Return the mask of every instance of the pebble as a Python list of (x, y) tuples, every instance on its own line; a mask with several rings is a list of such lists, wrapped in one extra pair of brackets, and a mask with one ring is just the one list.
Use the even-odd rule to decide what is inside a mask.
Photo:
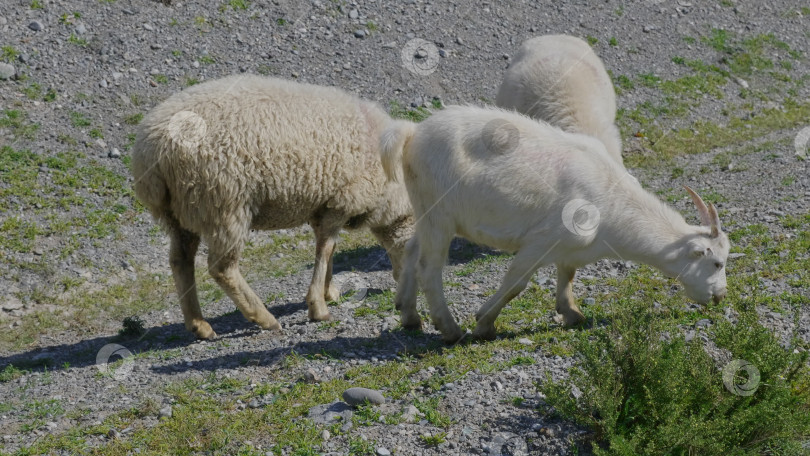
[(331, 432), (325, 429), (321, 432), (321, 437), (323, 441), (328, 441), (331, 437)]
[(80, 23), (76, 25), (75, 30), (76, 33), (82, 35), (86, 33), (87, 31), (87, 29), (85, 25), (81, 23)]
[(43, 27), (42, 23), (38, 21), (33, 21), (28, 24), (28, 28), (34, 31), (40, 31), (44, 28)]
[(354, 36), (357, 38), (363, 38), (367, 35), (366, 34), (365, 30), (359, 29), (354, 31)]
[(373, 404), (381, 404), (385, 403), (385, 399), (382, 394), (378, 391), (366, 388), (358, 387), (354, 387), (346, 390), (342, 395), (343, 399), (350, 405), (355, 406), (361, 405), (367, 401)]
[(4, 80), (13, 78), (16, 73), (16, 68), (12, 65), (4, 62), (0, 62), (0, 80)]
[(376, 448), (376, 454), (379, 456), (390, 456), (391, 454), (390, 450), (384, 447), (380, 447)]
[(657, 27), (653, 25), (645, 25), (642, 30), (643, 30), (644, 33), (649, 33), (652, 31), (657, 29)]
[(595, 302), (595, 298), (590, 297), (583, 299), (583, 304), (586, 305), (594, 305), (596, 301)]
[(159, 414), (159, 418), (168, 418), (172, 417), (172, 407), (169, 405), (160, 409)]
[(706, 327), (711, 326), (712, 323), (710, 319), (701, 319), (696, 322), (695, 325), (696, 328), (702, 327)]
[(533, 345), (533, 343), (530, 339), (526, 338), (521, 338), (517, 341), (521, 344), (526, 345)]
[(10, 295), (5, 297), (5, 301), (2, 305), (2, 309), (6, 311), (12, 311), (21, 309), (23, 306), (23, 304), (16, 296)]
[(359, 16), (359, 14), (357, 10), (355, 9), (353, 9), (349, 11), (349, 18), (352, 19), (357, 19)]

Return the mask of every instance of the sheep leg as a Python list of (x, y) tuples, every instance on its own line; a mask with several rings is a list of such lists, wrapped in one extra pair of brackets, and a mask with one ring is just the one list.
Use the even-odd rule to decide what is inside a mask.
[(204, 320), (200, 309), (196, 287), (194, 267), (194, 260), (201, 238), (196, 234), (181, 228), (175, 223), (170, 229), (170, 248), (169, 259), (176, 288), (180, 301), (186, 329), (194, 333), (197, 338), (204, 339), (212, 339), (217, 335), (208, 322)]
[(416, 237), (412, 237), (406, 244), (401, 266), (402, 268), (399, 274), (395, 303), (396, 309), (401, 311), (401, 323), (404, 328), (409, 329), (421, 329), (421, 318), (417, 310), (417, 296), (418, 288), (416, 280), (415, 271), (419, 253), (419, 247)]
[(332, 281), (332, 267), (333, 265), (332, 256), (334, 252), (334, 246), (333, 251), (329, 258), (329, 260), (327, 263), (327, 267), (325, 281), (325, 292), (324, 297), (327, 302), (338, 301), (340, 297), (340, 290)]
[[(311, 223), (316, 237), (316, 257), (311, 284), (306, 297), (309, 319), (320, 321), (332, 319), (326, 304), (325, 297), (332, 293), (331, 286), (331, 276), (332, 258), (341, 224), (337, 223), (327, 223), (323, 219)], [(334, 294), (340, 294), (336, 289)]]
[(557, 269), (556, 312), (559, 314), (554, 317), (554, 321), (565, 326), (573, 326), (581, 323), (586, 319), (576, 304), (572, 289), (572, 283), (576, 270), (575, 268), (557, 264)]
[(239, 248), (229, 248), (218, 249), (215, 244), (209, 243), (208, 265), (210, 274), (236, 305), (246, 319), (257, 324), (263, 329), (280, 330), (281, 326), (273, 315), (267, 310), (262, 302), (246, 282), (240, 272), (238, 266)]
[(447, 258), (447, 254), (452, 236), (448, 236), (439, 230), (428, 229), (423, 231), (430, 234), (426, 236), (418, 236), (419, 256), (417, 267), (418, 282), (424, 291), (430, 310), (431, 319), (434, 325), (442, 334), (443, 340), (447, 343), (453, 343), (461, 339), (463, 333), (449, 310), (443, 294), (442, 271)]
[(492, 340), (496, 338), (495, 320), (505, 305), (524, 290), (531, 276), (535, 273), (542, 263), (538, 261), (534, 249), (525, 249), (518, 252), (509, 267), (501, 285), (495, 294), (476, 312), (477, 325), (472, 335), (476, 338), (487, 340)]

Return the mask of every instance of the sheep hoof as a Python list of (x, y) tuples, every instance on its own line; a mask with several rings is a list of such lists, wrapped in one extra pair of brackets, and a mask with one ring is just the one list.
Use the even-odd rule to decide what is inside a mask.
[(455, 330), (450, 331), (447, 333), (442, 332), (442, 338), (445, 344), (452, 345), (457, 343), (461, 341), (466, 335), (466, 333), (461, 331), (460, 328), (455, 328)]
[(421, 318), (417, 315), (414, 317), (408, 317), (403, 315), (401, 319), (401, 324), (404, 329), (409, 330), (422, 330), (422, 322)]
[(585, 321), (584, 315), (580, 312), (569, 312), (565, 314), (558, 314), (553, 317), (554, 322), (566, 327), (571, 327), (579, 325)]
[(329, 288), (325, 294), (325, 298), (326, 302), (335, 302), (339, 301), (340, 297), (340, 291), (334, 284), (330, 284)]
[(327, 310), (325, 313), (317, 312), (310, 308), (308, 315), (309, 320), (314, 321), (330, 321), (335, 319)]
[(478, 325), (474, 331), (473, 336), (475, 339), (491, 341), (496, 339), (496, 331), (494, 326)]
[(217, 335), (210, 325), (204, 321), (199, 323), (190, 329), (195, 335), (199, 339), (207, 340), (211, 340), (217, 337)]

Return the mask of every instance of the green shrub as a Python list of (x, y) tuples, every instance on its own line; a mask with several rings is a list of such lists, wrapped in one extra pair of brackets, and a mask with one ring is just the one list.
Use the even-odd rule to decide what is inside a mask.
[[(553, 406), (564, 416), (594, 430), (594, 453), (600, 455), (725, 455), (802, 454), (801, 442), (810, 436), (810, 382), (806, 365), (807, 353), (796, 355), (782, 348), (770, 332), (758, 324), (754, 310), (743, 311), (737, 324), (720, 321), (709, 335), (717, 346), (730, 352), (733, 360), (745, 360), (758, 370), (759, 380), (751, 379), (753, 395), (732, 394), (732, 388), (748, 381), (748, 373), (729, 371), (737, 376), (728, 387), (724, 385), (723, 375), (698, 338), (687, 342), (675, 325), (673, 319), (650, 309), (649, 303), (631, 303), (616, 312), (607, 327), (580, 334), (575, 345), (581, 357), (568, 380), (556, 384), (548, 380), (540, 386)], [(582, 393), (577, 400), (571, 394), (573, 385), (577, 385)]]

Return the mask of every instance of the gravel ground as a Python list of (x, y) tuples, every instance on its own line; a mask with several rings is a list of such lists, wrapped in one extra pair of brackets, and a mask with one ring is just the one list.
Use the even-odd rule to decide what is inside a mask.
[[(52, 158), (69, 149), (80, 151), (79, 164), (104, 168), (128, 179), (128, 136), (135, 130), (130, 119), (191, 83), (240, 72), (257, 73), (340, 87), (384, 104), (405, 107), (491, 102), (511, 56), (525, 38), (548, 33), (566, 33), (598, 40), (593, 46), (614, 76), (648, 74), (673, 80), (689, 73), (673, 56), (722, 64), (723, 54), (699, 42), (713, 27), (742, 35), (770, 34), (805, 56), (779, 69), (792, 80), (807, 80), (810, 19), (798, 2), (689, 2), (681, 0), (516, 2), (404, 1), (255, 1), (240, 9), (241, 2), (173, 1), (170, 5), (146, 0), (5, 0), (0, 6), (0, 45), (13, 47), (17, 56), (4, 51), (0, 73), (17, 74), (0, 82), (0, 108), (18, 110), (40, 127), (32, 139), (10, 127), (0, 128), (0, 144)], [(92, 333), (68, 324), (64, 329), (44, 331), (33, 344), (19, 351), (0, 350), (0, 365), (31, 365), (46, 360), (55, 370), (36, 369), (0, 386), (0, 403), (15, 403), (16, 395), (59, 401), (66, 410), (90, 410), (78, 417), (60, 416), (28, 431), (21, 426), (30, 417), (21, 406), (0, 412), (0, 445), (12, 452), (47, 435), (94, 423), (151, 398), (163, 409), (171, 403), (165, 384), (215, 373), (260, 383), (268, 378), (295, 380), (312, 370), (320, 381), (343, 377), (348, 369), (406, 359), (408, 351), (440, 346), (438, 334), (432, 327), (419, 334), (402, 333), (394, 312), (355, 316), (362, 303), (350, 300), (331, 309), (339, 325), (308, 323), (303, 298), (310, 280), (310, 266), (283, 277), (251, 276), (251, 284), (261, 297), (270, 297), (268, 307), (285, 328), (282, 334), (259, 331), (240, 316), (227, 298), (215, 299), (203, 309), (220, 338), (211, 342), (194, 341), (184, 329), (176, 295), (168, 291), (160, 307), (140, 315), (149, 331), (142, 338), (114, 339), (121, 319), (99, 318)], [(382, 415), (404, 414), (404, 422), (367, 426), (351, 431), (397, 454), (570, 454), (572, 440), (585, 430), (536, 411), (543, 399), (533, 384), (547, 375), (559, 380), (573, 363), (572, 357), (555, 355), (528, 341), (524, 350), (493, 351), (491, 363), (507, 363), (517, 355), (535, 360), (492, 372), (476, 369), (434, 391), (420, 390), (379, 407)], [(99, 193), (78, 174), (79, 184), (67, 189), (84, 202), (82, 207), (33, 206), (10, 193), (0, 222), (15, 217), (33, 224), (46, 224), (50, 216), (83, 217), (82, 210), (120, 204), (127, 210), (112, 222), (118, 233), (91, 238), (85, 226), (35, 238), (31, 249), (14, 249), (5, 244), (0, 255), (0, 299), (3, 329), (19, 327), (22, 317), (40, 310), (55, 311), (67, 288), (65, 280), (81, 280), (81, 289), (103, 289), (141, 275), (168, 276), (167, 245), (146, 213), (131, 210), (135, 204), (129, 193)], [(694, 222), (694, 209), (678, 190), (683, 183), (723, 197), (717, 204), (728, 227), (763, 224), (774, 237), (792, 236), (780, 221), (786, 215), (802, 216), (810, 211), (808, 161), (797, 160), (795, 142), (808, 118), (797, 127), (773, 130), (744, 144), (676, 158), (667, 166), (630, 170), (648, 189), (674, 199), (673, 205)], [(782, 108), (785, 98), (769, 89), (778, 86), (766, 72), (757, 72), (723, 85), (719, 96), (702, 95), (703, 100), (661, 128), (684, 128), (699, 120), (720, 120), (728, 107), (749, 103), (751, 115)], [(457, 316), (470, 316), (503, 276), (507, 262), (493, 261), (466, 276), (457, 274), (470, 260), (493, 253), (456, 240), (445, 278), (460, 285), (445, 290)], [(371, 294), (396, 287), (382, 249), (372, 248), (336, 261), (336, 279), (346, 283), (345, 289), (369, 288)], [(810, 344), (810, 291), (802, 287), (797, 320), (762, 308), (762, 321), (787, 343), (793, 335)], [(628, 263), (604, 260), (581, 270), (575, 285), (579, 298), (599, 296), (605, 289), (589, 280), (626, 275)], [(120, 378), (99, 376), (95, 360), (100, 348), (114, 341), (137, 355)], [(415, 399), (442, 395), (442, 411), (456, 420), (450, 427), (435, 428), (410, 406)], [(657, 99), (659, 91), (640, 85), (619, 94), (619, 106), (627, 111)], [(632, 154), (645, 154), (643, 135), (625, 134), (625, 149)], [(341, 455), (346, 447), (346, 436), (327, 438), (323, 451)], [(763, 291), (778, 296), (791, 288), (786, 282), (763, 279)], [(435, 447), (423, 445), (421, 434), (446, 431), (445, 442)], [(534, 281), (553, 291), (554, 268), (541, 269)], [(331, 352), (330, 358), (306, 357), (292, 367), (284, 363), (292, 352), (303, 355)], [(810, 84), (796, 84), (790, 96), (796, 101), (810, 99)], [(89, 446), (101, 446), (122, 434), (87, 436)], [(417, 373), (414, 382), (445, 374), (432, 368)], [(252, 244), (273, 242), (269, 233), (253, 233)], [(159, 413), (142, 418), (139, 427), (158, 424)], [(731, 156), (731, 165), (717, 158), (747, 148), (751, 153)], [(312, 409), (312, 419), (330, 421), (323, 409)], [(768, 96), (745, 97), (748, 87)], [(785, 50), (773, 50), (772, 59), (784, 59)], [(31, 84), (38, 84), (41, 95), (30, 96)], [(283, 233), (291, 237), (309, 230), (303, 228)], [(44, 182), (54, 171), (39, 168)], [(21, 267), (46, 261), (49, 268)], [(315, 250), (305, 241), (296, 248)], [(76, 112), (88, 122), (76, 122)]]

